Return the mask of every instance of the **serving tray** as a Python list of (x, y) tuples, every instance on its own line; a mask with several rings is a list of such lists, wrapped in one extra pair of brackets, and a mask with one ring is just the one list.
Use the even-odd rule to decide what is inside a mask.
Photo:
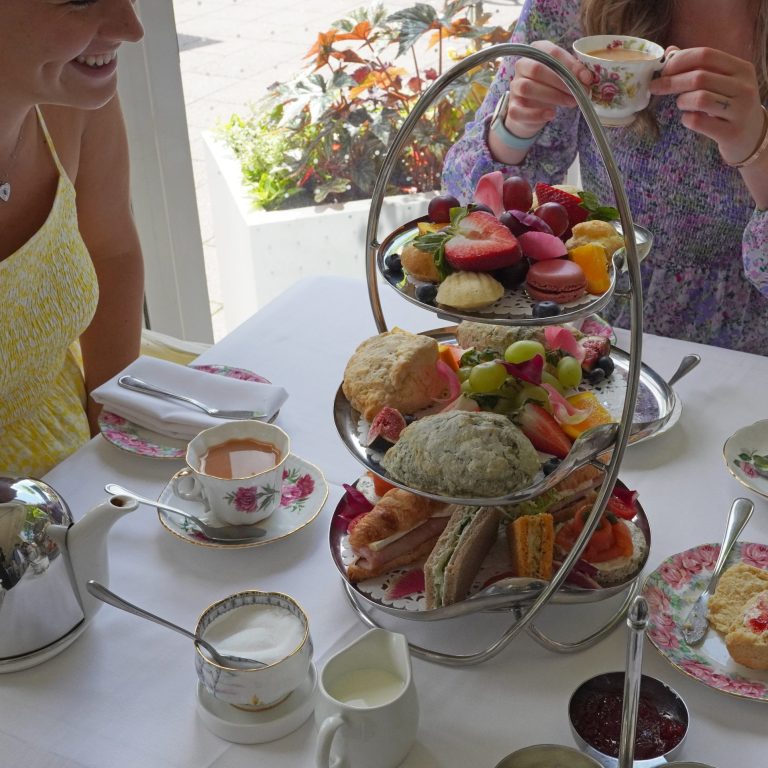
[[(642, 364), (632, 429), (629, 439), (629, 445), (651, 438), (669, 429), (680, 417), (682, 406), (674, 391), (665, 380), (649, 367)], [(354, 410), (339, 385), (334, 402), (334, 421), (340, 437), (353, 456), (369, 470), (396, 486), (407, 487), (392, 478), (381, 464), (383, 452), (365, 445), (370, 423)], [(599, 384), (593, 385), (583, 382), (579, 387), (579, 391), (591, 391), (619, 423), (624, 403), (630, 360), (628, 353), (612, 345), (611, 356), (615, 365), (613, 374)], [(455, 343), (455, 327), (428, 331), (423, 334), (434, 338), (440, 343)], [(542, 477), (538, 476), (533, 481), (538, 482)]]
[[(485, 560), (473, 584), (468, 598), (458, 603), (427, 611), (425, 592), (418, 592), (402, 597), (388, 598), (388, 591), (415, 568), (419, 568), (421, 564), (413, 564), (394, 569), (383, 575), (354, 585), (347, 579), (346, 568), (352, 561), (354, 556), (348, 542), (347, 528), (348, 518), (343, 514), (346, 506), (343, 497), (334, 511), (330, 527), (329, 542), (333, 560), (348, 588), (354, 592), (354, 596), (369, 606), (403, 618), (425, 621), (446, 619), (482, 611), (512, 611), (530, 605), (548, 583), (539, 580), (514, 578), (501, 579), (487, 586), (488, 582), (510, 572), (511, 566), (503, 521), (500, 525), (497, 540)], [(553, 594), (550, 602), (557, 604), (593, 603), (602, 601), (621, 593), (634, 583), (646, 564), (651, 544), (650, 528), (643, 507), (635, 500), (635, 515), (632, 520), (646, 539), (646, 551), (635, 572), (619, 583), (599, 589), (584, 589), (565, 584)], [(372, 482), (369, 477), (362, 477), (354, 484), (362, 491), (370, 491), (366, 486)], [(618, 481), (617, 486), (626, 487)]]
[[(609, 267), (610, 288), (602, 295), (585, 294), (581, 299), (561, 305), (561, 314), (556, 318), (543, 319), (534, 317), (532, 312), (535, 301), (528, 296), (523, 287), (507, 289), (501, 299), (490, 306), (477, 310), (461, 310), (442, 305), (427, 303), (417, 298), (416, 288), (424, 283), (402, 273), (391, 273), (386, 267), (385, 261), (388, 256), (400, 253), (405, 245), (418, 235), (418, 222), (429, 222), (427, 215), (406, 223), (392, 232), (379, 246), (376, 256), (377, 269), (389, 285), (404, 298), (414, 304), (437, 314), (440, 318), (454, 322), (462, 319), (483, 321), (509, 325), (540, 325), (545, 322), (570, 322), (600, 311), (611, 299), (617, 286), (618, 278), (617, 270), (612, 261)], [(649, 231), (635, 225), (636, 241), (640, 259), (650, 250), (653, 238)], [(614, 221), (614, 228), (622, 235), (621, 225)]]

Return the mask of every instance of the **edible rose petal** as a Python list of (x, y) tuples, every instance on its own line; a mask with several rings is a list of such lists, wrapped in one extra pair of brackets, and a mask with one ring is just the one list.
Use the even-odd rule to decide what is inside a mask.
[(503, 365), (509, 374), (523, 381), (539, 386), (542, 380), (542, 374), (544, 367), (544, 360), (540, 355), (536, 355), (528, 361), (520, 363), (510, 363), (503, 360), (498, 361)]
[(501, 171), (492, 171), (481, 176), (477, 183), (474, 194), (474, 202), (487, 205), (493, 212), (497, 216), (501, 214), (503, 210), (503, 184), (504, 178)]
[(435, 398), (435, 402), (448, 403), (453, 402), (461, 393), (461, 384), (458, 377), (451, 367), (441, 359), (438, 359), (436, 365), (438, 373), (445, 379), (449, 389), (448, 397), (444, 398)]
[(560, 424), (577, 424), (587, 418), (588, 412), (585, 410), (579, 410), (574, 406), (550, 384), (542, 383), (541, 386), (548, 392), (553, 411), (553, 415), (556, 421)]
[(586, 352), (577, 342), (573, 334), (568, 330), (561, 326), (547, 326), (544, 332), (546, 344), (550, 349), (557, 350), (561, 350), (575, 358), (581, 363), (584, 359)]
[(401, 598), (425, 591), (424, 571), (420, 568), (416, 568), (407, 572), (393, 582), (385, 594), (386, 598), (392, 600)]

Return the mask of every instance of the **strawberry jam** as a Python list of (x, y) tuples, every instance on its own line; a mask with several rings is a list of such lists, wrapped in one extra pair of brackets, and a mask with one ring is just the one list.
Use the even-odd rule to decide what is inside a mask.
[[(595, 691), (584, 696), (578, 711), (572, 714), (573, 725), (581, 737), (593, 747), (605, 755), (619, 757), (623, 694)], [(651, 759), (667, 753), (679, 744), (685, 734), (686, 725), (669, 713), (661, 712), (651, 699), (641, 694), (639, 701), (634, 756), (636, 760)]]

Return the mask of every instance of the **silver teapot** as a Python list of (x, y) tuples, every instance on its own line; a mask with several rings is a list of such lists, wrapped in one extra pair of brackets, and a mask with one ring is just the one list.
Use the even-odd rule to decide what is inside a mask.
[(75, 525), (66, 503), (54, 489), (40, 480), (0, 477), (0, 673), (24, 669), (43, 662), (66, 648), (80, 635), (102, 603), (88, 594), (85, 584), (90, 578), (107, 584), (107, 533), (115, 521), (138, 506), (137, 502), (121, 496), (114, 496), (92, 509)]

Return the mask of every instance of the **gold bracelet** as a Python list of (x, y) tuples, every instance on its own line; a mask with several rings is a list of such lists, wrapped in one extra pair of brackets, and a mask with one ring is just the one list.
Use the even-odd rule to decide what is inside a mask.
[(737, 168), (741, 168), (746, 167), (758, 160), (768, 147), (768, 110), (766, 110), (765, 106), (761, 106), (764, 118), (762, 137), (754, 151), (744, 160), (737, 163), (727, 163), (730, 167)]

